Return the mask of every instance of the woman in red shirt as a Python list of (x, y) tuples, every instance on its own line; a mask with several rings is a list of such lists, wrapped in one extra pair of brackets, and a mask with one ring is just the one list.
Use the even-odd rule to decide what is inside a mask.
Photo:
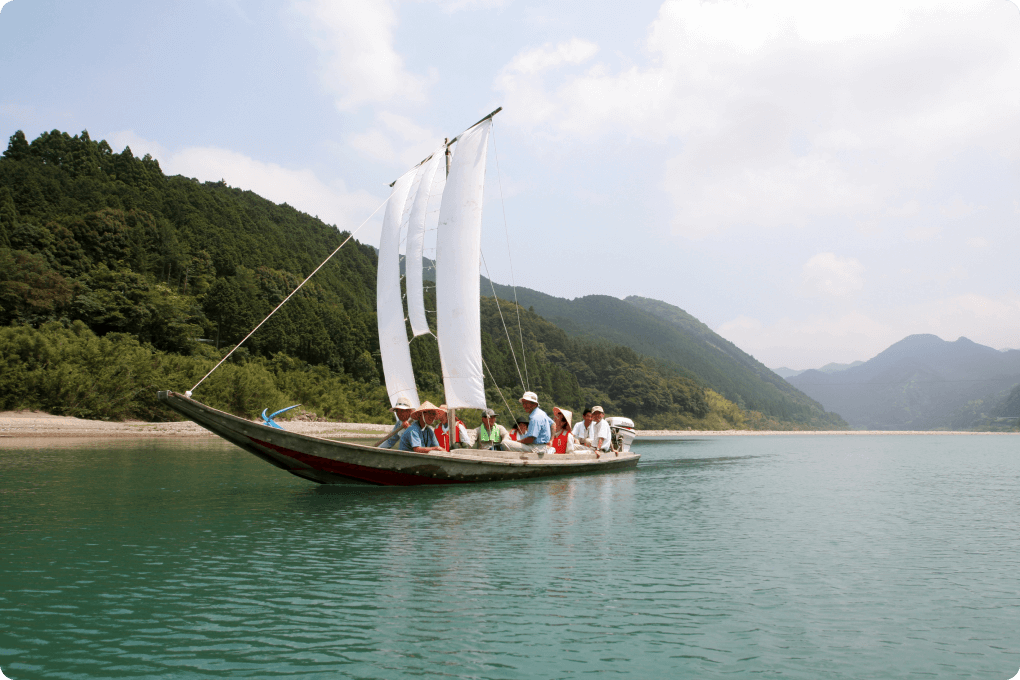
[(554, 407), (553, 412), (554, 412), (552, 438), (550, 442), (550, 447), (558, 454), (562, 454), (572, 452), (574, 448), (573, 436), (571, 431), (572, 427), (572, 412), (558, 407)]

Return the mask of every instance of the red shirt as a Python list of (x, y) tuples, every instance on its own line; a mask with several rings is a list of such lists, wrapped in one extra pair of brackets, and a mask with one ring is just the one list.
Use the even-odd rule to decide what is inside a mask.
[[(448, 426), (446, 425), (436, 428), (436, 436), (439, 444), (445, 451), (450, 451), (450, 440)], [(460, 426), (463, 426), (463, 422), (458, 419), (456, 422), (457, 426), (454, 430), (454, 443), (461, 443), (459, 434)]]
[(559, 435), (551, 440), (550, 445), (554, 448), (554, 452), (558, 454), (563, 454), (567, 452), (566, 450), (570, 431), (565, 430)]

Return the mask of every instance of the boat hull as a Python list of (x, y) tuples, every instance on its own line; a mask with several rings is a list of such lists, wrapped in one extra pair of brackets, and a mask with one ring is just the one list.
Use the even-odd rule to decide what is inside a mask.
[(426, 454), (373, 447), (354, 443), (309, 436), (274, 428), (224, 413), (180, 394), (169, 391), (159, 391), (158, 399), (174, 410), (213, 433), (277, 467), (310, 481), (325, 484), (344, 484), (357, 483), (394, 486), (476, 483), (528, 479), (548, 476), (573, 475), (634, 467), (641, 456), (629, 452), (618, 454), (546, 454), (487, 451), (464, 449)]

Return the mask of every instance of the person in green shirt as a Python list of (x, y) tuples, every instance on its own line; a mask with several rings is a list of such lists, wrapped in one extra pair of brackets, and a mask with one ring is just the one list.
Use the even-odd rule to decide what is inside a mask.
[(486, 408), (482, 413), (482, 425), (471, 433), (474, 439), (474, 448), (479, 449), (495, 449), (504, 439), (508, 437), (508, 432), (505, 427), (496, 423), (496, 413), (491, 409)]

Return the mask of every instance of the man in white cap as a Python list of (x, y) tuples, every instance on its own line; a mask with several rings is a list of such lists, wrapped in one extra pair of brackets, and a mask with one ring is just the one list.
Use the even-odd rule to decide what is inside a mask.
[(485, 408), (482, 413), (482, 422), (479, 428), (473, 431), (474, 444), (472, 448), (481, 449), (498, 449), (500, 444), (505, 440), (509, 440), (508, 432), (505, 427), (496, 423), (496, 413), (491, 409)]
[(529, 424), (526, 433), (517, 441), (504, 440), (502, 445), (504, 450), (524, 452), (536, 452), (543, 453), (547, 451), (551, 436), (551, 420), (545, 412), (538, 407), (538, 397), (534, 392), (528, 391), (523, 394), (520, 400), (522, 407), (529, 415)]
[(439, 412), (439, 408), (427, 401), (417, 409), (413, 411), (411, 415), (412, 421), (405, 431), (400, 440), (399, 449), (405, 451), (411, 451), (422, 453), (444, 450), (439, 444), (434, 431), (429, 427), (435, 420)]
[(391, 431), (385, 437), (374, 444), (376, 446), (382, 448), (393, 448), (399, 441), (403, 433), (409, 425), (411, 414), (414, 410), (414, 407), (406, 397), (400, 396), (397, 400), (395, 404), (390, 410), (396, 414), (397, 422)]
[(604, 419), (604, 412), (601, 406), (596, 405), (592, 408), (593, 424), (593, 443), (598, 451), (609, 452), (611, 443), (611, 433), (609, 425)]

